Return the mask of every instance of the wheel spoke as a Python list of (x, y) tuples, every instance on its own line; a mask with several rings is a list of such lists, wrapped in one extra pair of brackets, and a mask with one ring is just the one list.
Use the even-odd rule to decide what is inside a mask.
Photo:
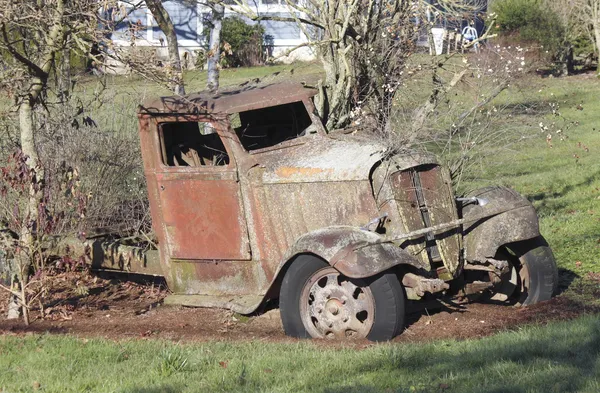
[(346, 333), (346, 329), (340, 329), (334, 330), (332, 329), (331, 331), (336, 339), (345, 339), (347, 338)]
[(324, 286), (326, 287), (322, 287), (316, 282), (312, 287), (310, 290), (310, 294), (313, 296), (314, 300), (313, 302), (316, 303), (323, 301), (325, 297), (325, 293), (327, 289), (327, 285)]
[(352, 302), (352, 306), (356, 314), (357, 313), (362, 311), (366, 311), (369, 312), (371, 308), (371, 303), (363, 293), (361, 293), (357, 299), (353, 299)]
[(342, 282), (341, 286), (345, 291), (347, 294), (352, 295), (354, 292), (358, 287), (354, 284), (351, 282), (347, 280), (346, 280)]
[(355, 317), (357, 316), (353, 316), (349, 321), (347, 328), (349, 330), (351, 330), (355, 332), (360, 335), (364, 335), (368, 334), (368, 331), (364, 332), (363, 331), (367, 328), (369, 324), (362, 322)]

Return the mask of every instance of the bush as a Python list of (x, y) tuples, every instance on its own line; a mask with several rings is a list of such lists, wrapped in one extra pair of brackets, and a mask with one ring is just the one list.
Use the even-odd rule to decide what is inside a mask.
[[(239, 17), (225, 17), (223, 21), (221, 35), (222, 52), (221, 65), (224, 67), (245, 67), (263, 65), (265, 60), (264, 27), (259, 24), (249, 24)], [(209, 42), (210, 29), (205, 29), (204, 37), (206, 42)]]
[[(47, 193), (46, 209), (53, 218), (48, 235), (62, 235), (72, 233), (93, 231), (98, 228), (127, 228), (127, 233), (135, 231), (150, 232), (150, 224), (145, 179), (143, 172), (139, 140), (136, 130), (137, 125), (135, 119), (131, 114), (135, 104), (115, 102), (114, 94), (100, 94), (84, 98), (79, 92), (74, 99), (64, 101), (59, 105), (49, 105), (36, 111), (37, 127), (36, 141), (39, 154), (45, 169), (45, 182)], [(13, 115), (0, 120), (0, 168), (9, 166), (13, 152), (18, 151), (18, 122)], [(11, 223), (18, 197), (14, 187), (8, 187), (9, 194), (1, 196), (2, 188), (9, 186), (0, 175), (0, 222)], [(65, 187), (65, 177), (76, 179), (77, 196), (85, 197), (85, 203), (81, 206), (73, 201), (73, 192)], [(15, 224), (8, 227), (18, 233), (19, 226)]]
[(564, 41), (565, 31), (558, 16), (550, 9), (544, 6), (540, 0), (501, 0), (493, 3), (492, 10), (497, 14), (496, 27), (499, 31), (516, 37), (520, 42), (535, 42), (541, 45), (553, 55), (560, 51)]

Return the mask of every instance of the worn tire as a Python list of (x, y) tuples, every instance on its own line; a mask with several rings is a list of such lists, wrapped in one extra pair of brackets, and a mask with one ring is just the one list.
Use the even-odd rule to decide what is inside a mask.
[[(385, 341), (391, 339), (400, 333), (404, 325), (406, 296), (402, 287), (396, 275), (392, 273), (382, 273), (363, 281), (369, 289), (374, 300), (374, 320), (371, 328), (366, 338), (372, 341)], [(315, 273), (330, 266), (326, 262), (312, 255), (301, 255), (294, 261), (285, 274), (281, 286), (279, 304), (283, 327), (286, 334), (293, 337), (304, 338), (312, 338), (304, 325), (301, 314), (301, 306), (303, 289), (305, 285)]]
[[(544, 238), (540, 237), (525, 241), (505, 246), (499, 252), (499, 258), (507, 258), (511, 266), (511, 272), (506, 279), (512, 277), (514, 288), (510, 294), (506, 293), (509, 303), (519, 306), (528, 306), (539, 302), (549, 300), (556, 293), (558, 286), (558, 272), (555, 260), (551, 250)], [(503, 288), (507, 287), (504, 283)]]

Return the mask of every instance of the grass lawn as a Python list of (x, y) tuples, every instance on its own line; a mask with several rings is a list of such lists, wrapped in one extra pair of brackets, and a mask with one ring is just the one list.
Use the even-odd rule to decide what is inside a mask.
[(358, 350), (351, 348), (328, 348), (306, 341), (290, 344), (267, 343), (258, 341), (230, 343), (183, 344), (148, 340), (112, 341), (48, 335), (20, 337), (0, 336), (0, 386), (3, 392), (126, 392), (130, 393), (191, 392), (319, 392), (327, 393), (374, 392), (455, 392), (459, 393), (544, 392), (600, 392), (600, 316), (589, 316), (573, 321), (554, 324), (547, 327), (529, 327), (479, 340), (459, 341), (441, 341), (425, 344), (381, 344)]
[[(577, 320), (542, 326), (531, 326), (479, 340), (434, 342), (426, 344), (381, 344), (359, 349), (353, 347), (335, 348), (304, 341), (295, 344), (269, 343), (260, 341), (187, 344), (147, 340), (118, 341), (90, 340), (66, 336), (37, 335), (21, 337), (0, 336), (0, 392), (129, 392), (133, 393), (184, 392), (458, 392), (600, 392), (600, 316), (590, 315)], [(529, 198), (538, 209), (542, 232), (555, 252), (561, 272), (563, 296), (576, 297), (585, 302), (598, 302), (597, 295), (600, 291), (600, 102), (600, 80), (590, 78), (542, 79), (531, 76), (527, 88), (540, 94), (543, 99), (554, 99), (560, 103), (562, 116), (579, 125), (569, 130), (565, 142), (554, 138), (552, 149), (546, 143), (546, 132), (497, 152), (469, 174), (462, 187), (469, 189), (494, 184), (511, 186)], [(116, 91), (114, 105), (125, 102), (120, 111), (109, 111), (100, 122), (122, 121), (123, 131), (136, 132), (135, 106), (144, 97), (168, 92), (149, 87), (140, 79), (112, 78), (108, 88)], [(236, 84), (251, 77), (260, 77), (287, 70), (290, 66), (277, 66), (258, 70), (232, 70), (223, 72), (224, 84)], [(199, 90), (203, 84), (203, 73), (187, 74), (189, 91)], [(510, 120), (511, 126), (531, 130), (524, 116)], [(312, 73), (318, 68), (303, 65), (298, 72)], [(549, 114), (540, 121), (555, 121)], [(528, 119), (535, 126), (540, 118)], [(91, 88), (91, 81), (81, 85)]]
[[(563, 125), (573, 125), (565, 134), (569, 137), (562, 142), (554, 131), (552, 149), (546, 142), (547, 132), (541, 132), (535, 119), (522, 119), (524, 127), (539, 129), (527, 132), (538, 136), (513, 145), (489, 158), (481, 168), (472, 171), (465, 187), (470, 188), (494, 184), (512, 187), (527, 197), (536, 207), (540, 220), (541, 231), (552, 247), (562, 272), (563, 286), (575, 278), (570, 294), (575, 295), (581, 283), (579, 279), (600, 272), (600, 159), (600, 99), (600, 80), (592, 78), (571, 77), (558, 79), (531, 78), (528, 82), (530, 91), (542, 99), (560, 103), (560, 113), (568, 120), (562, 120)], [(548, 115), (537, 120), (547, 124), (560, 120)], [(526, 126), (527, 121), (536, 124)]]

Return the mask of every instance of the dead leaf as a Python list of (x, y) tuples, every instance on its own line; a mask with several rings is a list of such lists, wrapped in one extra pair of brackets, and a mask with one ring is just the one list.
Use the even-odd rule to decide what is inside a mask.
[(227, 368), (228, 364), (228, 362), (226, 361), (220, 361), (219, 364), (222, 368)]

